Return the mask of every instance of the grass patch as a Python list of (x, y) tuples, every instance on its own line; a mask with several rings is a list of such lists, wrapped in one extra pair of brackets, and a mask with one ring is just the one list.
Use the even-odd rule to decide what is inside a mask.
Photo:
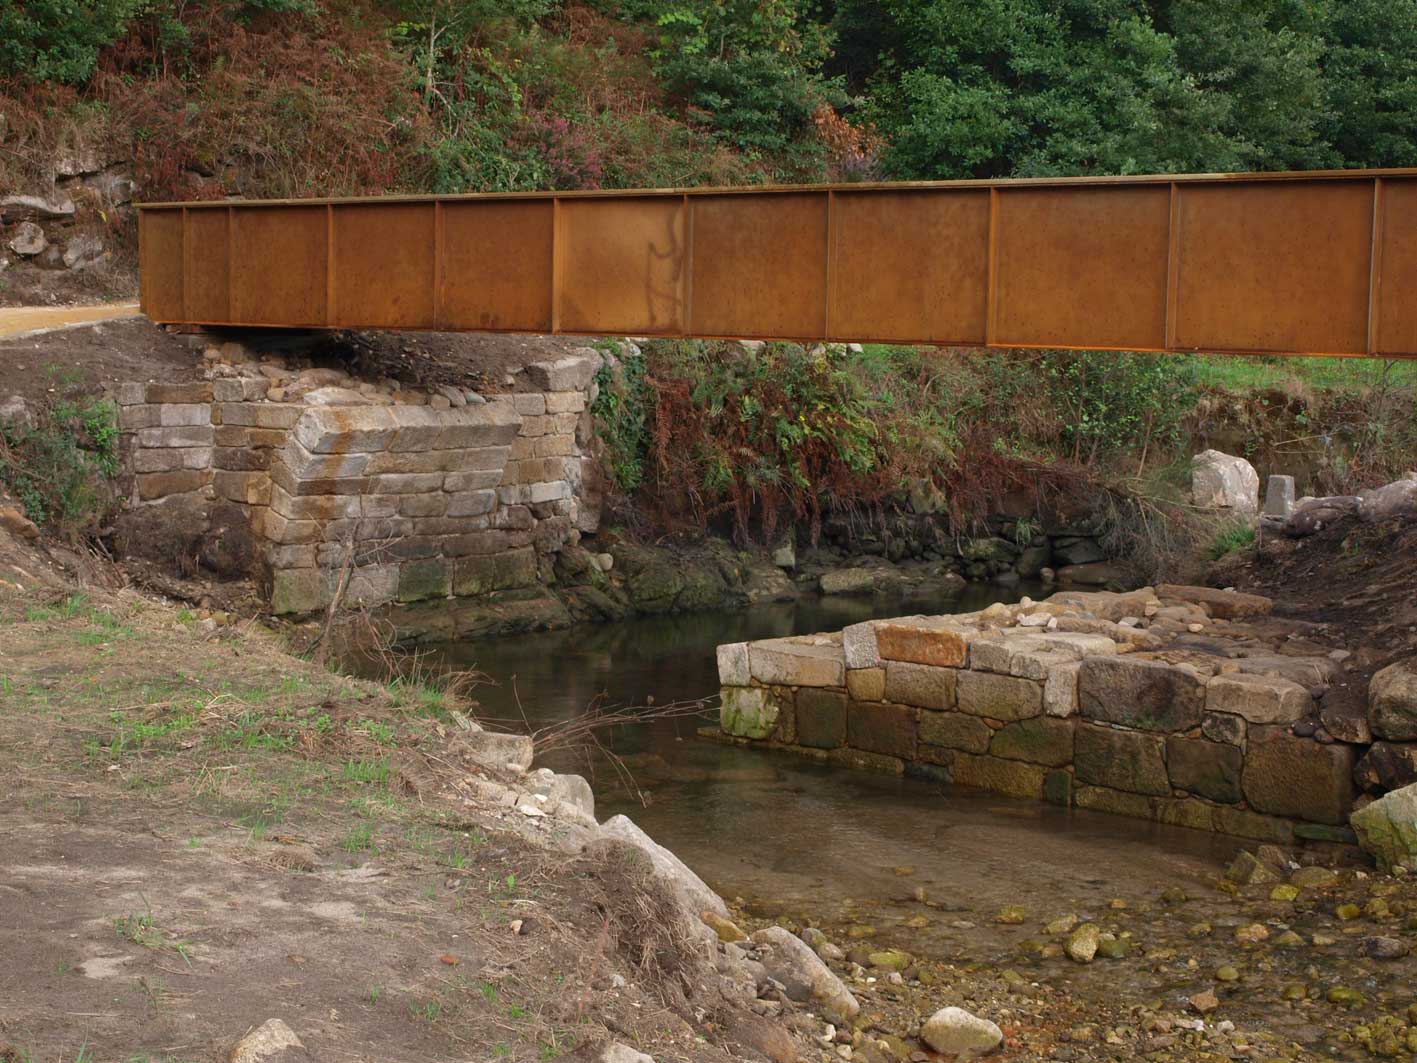
[(1300, 358), (1265, 356), (1204, 355), (1193, 358), (1198, 384), (1235, 392), (1280, 389), (1293, 382), (1300, 382), (1312, 388), (1346, 391), (1361, 391), (1369, 388), (1396, 384), (1417, 385), (1417, 363), (1367, 358), (1338, 358), (1326, 357)]
[(1244, 521), (1237, 521), (1220, 527), (1206, 553), (1208, 560), (1215, 561), (1233, 552), (1249, 548), (1255, 543), (1256, 531), (1254, 525)]

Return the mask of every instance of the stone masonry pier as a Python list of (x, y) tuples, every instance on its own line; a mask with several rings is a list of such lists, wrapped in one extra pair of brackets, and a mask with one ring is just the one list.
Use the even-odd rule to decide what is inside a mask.
[(1321, 629), (1275, 618), (1268, 598), (1205, 588), (1164, 585), (1126, 593), (1062, 592), (1042, 602), (992, 606), (978, 613), (869, 621), (832, 633), (719, 646), (722, 734), (727, 740), (768, 745), (845, 766), (917, 776), (1006, 794), (1261, 840), (1352, 840), (1347, 818), (1360, 797), (1354, 777), (1364, 778), (1375, 749), (1367, 714), (1366, 684), (1345, 672), (1347, 655)]
[(537, 582), (540, 561), (597, 526), (597, 502), (587, 491), (591, 402), (602, 355), (588, 348), (523, 368), (509, 392), (488, 395), (447, 387), (423, 391), (359, 381), (340, 369), (299, 367), (277, 356), (254, 354), (235, 342), (207, 351), (208, 379), (189, 383), (125, 383), (115, 389), (131, 509), (181, 516), (181, 502), (231, 509), (251, 546), (240, 566), (261, 585), (273, 613), (298, 616), (324, 609), (344, 579), (346, 604), (397, 609), (406, 604), (527, 587)]

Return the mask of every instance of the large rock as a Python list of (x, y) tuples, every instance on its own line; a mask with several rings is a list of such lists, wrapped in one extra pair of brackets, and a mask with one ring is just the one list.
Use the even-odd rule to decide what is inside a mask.
[(1417, 658), (1408, 658), (1385, 667), (1373, 676), (1369, 686), (1369, 721), (1373, 734), (1380, 738), (1401, 741), (1417, 740)]
[(603, 355), (591, 348), (578, 348), (558, 360), (533, 363), (526, 366), (523, 371), (532, 387), (540, 391), (559, 392), (586, 390), (603, 363)]
[(603, 836), (621, 841), (640, 849), (647, 854), (657, 875), (671, 886), (685, 900), (688, 910), (693, 912), (708, 911), (727, 919), (729, 915), (726, 903), (672, 852), (657, 843), (625, 815), (616, 815), (601, 825), (600, 831)]
[(823, 594), (830, 595), (857, 594), (873, 593), (879, 581), (876, 573), (870, 568), (852, 568), (827, 572), (820, 577), (820, 589)]
[(1145, 730), (1170, 732), (1185, 731), (1200, 725), (1205, 707), (1205, 684), (1194, 673), (1160, 662), (1124, 656), (1098, 656), (1083, 660), (1079, 673), (1078, 685), (1079, 709), (1082, 717)]
[(1013, 722), (994, 732), (988, 750), (992, 756), (1060, 768), (1070, 763), (1074, 755), (1074, 727), (1072, 721), (1043, 716)]
[(772, 926), (753, 933), (750, 939), (753, 943), (764, 947), (762, 961), (769, 975), (783, 985), (789, 998), (801, 1002), (810, 1002), (830, 1021), (842, 1025), (849, 1025), (860, 1011), (860, 1005), (847, 988), (809, 946), (782, 927)]
[(1306, 738), (1297, 737), (1280, 728), (1251, 728), (1242, 779), (1244, 794), (1251, 807), (1257, 811), (1316, 823), (1341, 824), (1346, 821), (1355, 795), (1352, 777), (1355, 757), (1353, 747), (1339, 744), (1325, 745)]
[(1383, 870), (1388, 871), (1400, 866), (1417, 872), (1417, 785), (1411, 785), (1381, 797), (1352, 815), (1350, 823), (1365, 851), (1374, 857)]
[(1408, 478), (1360, 493), (1360, 518), (1366, 522), (1376, 522), (1397, 518), (1409, 518), (1417, 516), (1417, 479)]
[(10, 250), (22, 257), (31, 257), (42, 253), (48, 246), (48, 241), (42, 228), (34, 222), (24, 221), (17, 225), (8, 243)]
[(1399, 789), (1417, 782), (1417, 743), (1396, 743), (1380, 741), (1373, 744), (1355, 766), (1355, 782), (1360, 788), (1370, 792), (1385, 792)]
[(97, 235), (90, 233), (79, 233), (71, 238), (66, 244), (62, 256), (62, 260), (66, 268), (73, 270), (80, 270), (93, 265), (106, 256), (106, 252), (103, 242)]
[(1259, 477), (1253, 466), (1245, 459), (1210, 449), (1195, 456), (1192, 461), (1192, 495), (1194, 504), (1200, 508), (1230, 510), (1239, 515), (1252, 516), (1259, 512)]
[(993, 1051), (1003, 1043), (1003, 1034), (996, 1024), (957, 1007), (947, 1007), (938, 1011), (925, 1022), (921, 1030), (921, 1039), (933, 1049), (949, 1059), (966, 1059)]
[(1273, 608), (1273, 601), (1264, 596), (1194, 585), (1163, 584), (1156, 587), (1156, 595), (1164, 601), (1173, 600), (1203, 607), (1211, 617), (1225, 619), (1238, 619), (1269, 614)]
[(69, 197), (53, 200), (31, 195), (7, 195), (0, 198), (0, 222), (11, 223), (18, 221), (53, 220), (71, 218), (76, 214), (76, 205), (73, 199)]
[(1357, 514), (1360, 507), (1360, 499), (1355, 496), (1328, 496), (1319, 498), (1311, 498), (1298, 503), (1284, 524), (1284, 534), (1294, 539), (1313, 535), (1339, 521)]

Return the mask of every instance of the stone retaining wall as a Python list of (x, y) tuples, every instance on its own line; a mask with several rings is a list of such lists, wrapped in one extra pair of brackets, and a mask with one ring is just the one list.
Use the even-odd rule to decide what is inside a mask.
[(257, 571), (275, 614), (306, 614), (326, 607), (352, 554), (347, 603), (378, 606), (531, 586), (538, 578), (538, 559), (595, 528), (598, 515), (583, 491), (590, 430), (588, 408), (601, 355), (587, 348), (554, 362), (532, 364), (522, 371), (528, 391), (486, 397), (449, 388), (413, 393), (358, 382), (336, 369), (291, 370), (272, 360), (236, 357), (214, 367), (213, 379), (184, 384), (124, 383), (115, 389), (133, 507), (190, 495), (241, 507), (258, 548)]
[(1039, 603), (992, 607), (978, 613), (867, 622), (835, 633), (720, 646), (717, 654), (722, 688), (721, 733), (735, 740), (764, 743), (847, 766), (907, 774), (1029, 798), (1264, 840), (1352, 840), (1346, 824), (1355, 801), (1354, 768), (1373, 738), (1359, 718), (1340, 742), (1323, 726), (1327, 710), (1341, 732), (1339, 699), (1345, 653), (1268, 616), (1271, 603), (1262, 597), (1197, 588), (1163, 587), (1124, 594), (1065, 592)]

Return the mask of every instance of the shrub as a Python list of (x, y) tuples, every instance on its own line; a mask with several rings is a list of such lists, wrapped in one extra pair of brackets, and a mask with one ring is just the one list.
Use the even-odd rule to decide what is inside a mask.
[(1206, 552), (1207, 560), (1215, 561), (1230, 553), (1250, 547), (1254, 544), (1256, 537), (1256, 530), (1251, 522), (1243, 520), (1224, 523), (1216, 532), (1213, 540)]
[(622, 357), (609, 345), (602, 346), (619, 359), (619, 366), (605, 365), (597, 373), (595, 380), (598, 391), (590, 409), (597, 423), (597, 436), (603, 447), (602, 465), (614, 486), (624, 493), (633, 492), (643, 482), (646, 456), (649, 443), (647, 416), (644, 355), (631, 353)]
[(96, 534), (114, 499), (109, 482), (117, 473), (118, 428), (116, 408), (108, 402), (96, 400), (76, 401), (63, 400), (40, 406), (36, 414), (34, 427), (9, 426), (0, 431), (0, 478), (15, 492), (31, 521), (51, 527), (72, 541)]

